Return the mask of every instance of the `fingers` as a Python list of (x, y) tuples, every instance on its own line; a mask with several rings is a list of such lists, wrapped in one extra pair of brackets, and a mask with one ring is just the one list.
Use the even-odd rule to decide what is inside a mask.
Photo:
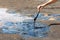
[(44, 5), (39, 5), (38, 7), (37, 5), (37, 10), (38, 12), (44, 8)]
[(37, 11), (39, 12), (41, 7), (39, 6), (37, 6)]
[(40, 12), (43, 8), (44, 7), (41, 7), (37, 8), (37, 11)]

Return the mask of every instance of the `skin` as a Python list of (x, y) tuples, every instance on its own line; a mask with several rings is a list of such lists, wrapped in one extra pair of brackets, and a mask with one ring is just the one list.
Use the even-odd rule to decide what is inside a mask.
[[(38, 5), (37, 7), (38, 11), (39, 11), (45, 7), (46, 6), (56, 2), (58, 0), (49, 0), (49, 1), (41, 5)], [(53, 23), (48, 26), (55, 25), (60, 25), (60, 23)]]
[(38, 5), (37, 7), (38, 11), (39, 11), (45, 7), (46, 6), (56, 2), (58, 0), (49, 0), (49, 1), (41, 5)]

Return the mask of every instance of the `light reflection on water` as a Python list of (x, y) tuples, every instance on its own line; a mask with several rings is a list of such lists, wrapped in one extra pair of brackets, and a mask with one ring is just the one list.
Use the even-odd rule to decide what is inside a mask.
[[(11, 11), (6, 12), (6, 10), (3, 12), (0, 13), (0, 15), (1, 17), (0, 17), (0, 23), (1, 25), (0, 25), (0, 28), (2, 30), (2, 33), (7, 33), (7, 34), (19, 34), (25, 37), (28, 37), (31, 36), (31, 37), (43, 37), (46, 36), (50, 29), (50, 27), (46, 24), (40, 22), (37, 22), (35, 23), (36, 28), (34, 28), (34, 20), (33, 19), (36, 15), (33, 17), (22, 16), (22, 15), (15, 14), (15, 12)], [(51, 16), (44, 16), (42, 13), (39, 14), (38, 19), (42, 20), (43, 19), (43, 20), (48, 20)], [(3, 8), (2, 10), (4, 10)], [(1, 15), (3, 15), (2, 17)], [(5, 16), (3, 17), (3, 16)], [(1, 9), (0, 9), (1, 10)], [(11, 13), (11, 14), (10, 14)]]
[[(49, 31), (49, 27), (48, 26), (41, 23), (36, 23), (37, 28), (39, 26), (41, 27), (37, 29), (34, 29), (34, 23), (32, 22), (25, 22), (15, 23), (13, 24), (8, 22), (8, 24), (4, 24), (6, 25), (2, 28), (2, 33), (15, 34), (20, 34), (27, 37), (29, 35), (30, 36), (35, 36), (39, 37), (40, 36), (44, 36), (41, 34), (43, 34)], [(9, 24), (11, 25), (8, 25)], [(6, 27), (5, 28), (5, 26), (6, 26)], [(34, 34), (35, 34), (36, 35), (34, 35)]]

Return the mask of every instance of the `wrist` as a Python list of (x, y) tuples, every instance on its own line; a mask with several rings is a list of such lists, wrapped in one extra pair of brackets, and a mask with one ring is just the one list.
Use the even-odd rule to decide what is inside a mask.
[(41, 5), (45, 6), (44, 7), (48, 4), (46, 3)]

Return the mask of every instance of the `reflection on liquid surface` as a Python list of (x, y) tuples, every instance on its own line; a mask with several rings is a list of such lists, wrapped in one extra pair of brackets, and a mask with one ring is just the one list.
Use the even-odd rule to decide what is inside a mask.
[[(33, 21), (34, 17), (30, 17), (24, 16), (21, 15), (16, 13), (15, 11), (13, 12), (14, 11), (9, 11), (7, 12), (8, 9), (4, 8), (0, 8), (0, 29), (2, 30), (1, 33), (14, 34), (19, 34), (25, 37), (31, 37), (29, 36), (34, 37), (42, 37), (47, 36), (48, 31), (49, 33), (50, 27), (48, 25), (40, 22), (36, 22), (35, 24), (35, 28), (34, 25), (34, 19)], [(54, 16), (44, 16), (44, 15), (40, 13), (38, 17), (39, 20), (48, 20), (52, 17)]]

